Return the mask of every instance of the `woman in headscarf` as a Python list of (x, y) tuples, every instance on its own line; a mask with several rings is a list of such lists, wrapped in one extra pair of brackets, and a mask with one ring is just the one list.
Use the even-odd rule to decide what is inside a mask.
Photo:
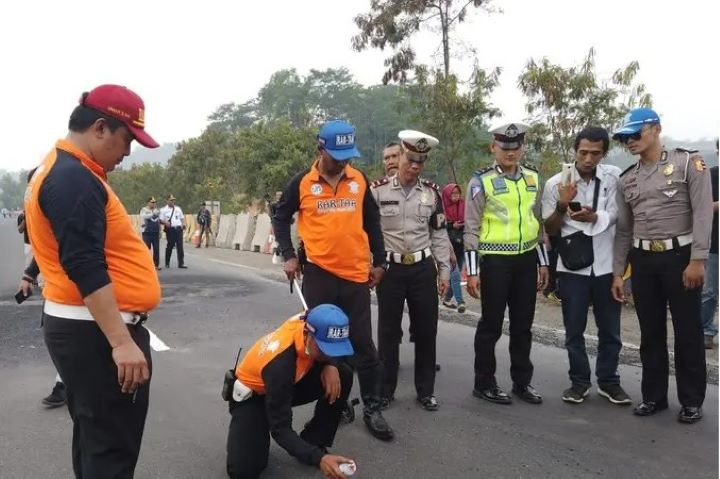
[[(450, 308), (457, 308), (459, 313), (464, 313), (466, 308), (463, 297), (461, 283), (461, 272), (463, 267), (464, 257), (463, 237), (464, 227), (464, 203), (460, 186), (454, 183), (449, 183), (442, 189), (442, 197), (448, 233), (458, 265), (452, 270), (450, 280), (451, 287), (442, 299), (443, 305)], [(451, 303), (454, 295), (456, 304)]]

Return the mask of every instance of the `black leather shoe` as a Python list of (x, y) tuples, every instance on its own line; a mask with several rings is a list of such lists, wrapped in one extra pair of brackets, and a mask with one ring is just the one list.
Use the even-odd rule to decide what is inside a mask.
[(680, 411), (678, 415), (678, 421), (682, 423), (691, 424), (698, 422), (702, 419), (703, 415), (701, 407), (697, 407), (683, 406)]
[(390, 441), (394, 439), (394, 432), (385, 419), (379, 409), (370, 410), (366, 408), (363, 415), (363, 419), (367, 428), (374, 437), (384, 441)]
[(417, 400), (425, 410), (430, 411), (436, 411), (439, 409), (439, 405), (436, 399), (433, 395), (429, 395), (421, 398), (417, 398)]
[(50, 408), (58, 407), (66, 404), (67, 395), (66, 390), (64, 383), (56, 382), (52, 390), (51, 394), (46, 397), (42, 399), (42, 403)]
[(346, 401), (342, 411), (341, 412), (340, 420), (342, 424), (349, 424), (355, 421), (355, 413), (353, 405), (350, 400)]
[(651, 416), (659, 412), (668, 408), (667, 402), (644, 401), (635, 407), (632, 414), (639, 416)]
[(540, 404), (543, 400), (541, 395), (530, 385), (522, 386), (516, 384), (513, 385), (512, 392), (524, 401), (533, 404)]
[(511, 398), (497, 386), (492, 386), (482, 389), (473, 389), (473, 396), (486, 400), (493, 403), (500, 404), (508, 405), (512, 403)]
[(381, 398), (379, 403), (379, 407), (381, 411), (387, 410), (395, 399), (393, 395), (390, 396)]
[(184, 265), (180, 265), (179, 268), (182, 269), (188, 269), (188, 267)]

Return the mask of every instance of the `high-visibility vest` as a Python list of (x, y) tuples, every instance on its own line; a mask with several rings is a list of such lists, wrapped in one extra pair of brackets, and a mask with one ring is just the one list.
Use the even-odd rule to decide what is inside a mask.
[(534, 249), (537, 245), (540, 225), (534, 213), (534, 209), (538, 192), (539, 177), (537, 172), (524, 168), (520, 169), (521, 174), (517, 179), (513, 180), (498, 172), (496, 168), (491, 168), (483, 172), (480, 176), (485, 196), (485, 205), (480, 230), (478, 251), (483, 254), (516, 255)]

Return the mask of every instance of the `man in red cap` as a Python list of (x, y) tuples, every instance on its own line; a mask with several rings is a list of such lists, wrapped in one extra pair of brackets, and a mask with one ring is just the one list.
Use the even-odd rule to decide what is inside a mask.
[(142, 324), (160, 301), (160, 287), (151, 256), (132, 226), (127, 212), (109, 185), (106, 177), (129, 153), (133, 139), (150, 149), (159, 146), (144, 130), (144, 103), (138, 95), (123, 86), (103, 85), (83, 95), (70, 117), (68, 137), (59, 141), (38, 168), (29, 185), (25, 201), (26, 221), (35, 258), (45, 278), (43, 320), (45, 341), (52, 359), (67, 388), (68, 409), (74, 424), (72, 447), (73, 467), (76, 477), (132, 478), (139, 453), (148, 405), (151, 364), (149, 334)]

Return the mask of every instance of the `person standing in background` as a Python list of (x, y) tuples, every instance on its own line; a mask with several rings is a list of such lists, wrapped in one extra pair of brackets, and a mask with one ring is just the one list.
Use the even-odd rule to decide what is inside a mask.
[(150, 197), (146, 206), (141, 209), (140, 216), (142, 223), (141, 229), (142, 233), (142, 238), (147, 247), (152, 250), (153, 261), (157, 271), (162, 269), (159, 265), (159, 259), (160, 215), (160, 211), (156, 205), (156, 198)]
[[(701, 312), (704, 335), (704, 343), (705, 349), (714, 349), (714, 338), (718, 333), (718, 329), (714, 322), (714, 318), (718, 302), (718, 166), (710, 168), (711, 185), (712, 189), (713, 211), (712, 233), (709, 254), (705, 264), (706, 278), (701, 298)], [(716, 139), (716, 156), (718, 152), (718, 142)]]
[(176, 199), (172, 194), (167, 197), (166, 206), (161, 209), (160, 216), (160, 221), (165, 227), (167, 242), (165, 253), (165, 267), (170, 268), (170, 261), (173, 249), (177, 247), (178, 268), (183, 269), (188, 269), (184, 264), (184, 245), (183, 232), (187, 227), (182, 209), (174, 203)]
[[(442, 301), (443, 305), (453, 309), (457, 307), (458, 313), (464, 313), (466, 308), (463, 296), (461, 282), (464, 263), (464, 249), (463, 245), (465, 201), (462, 198), (462, 194), (460, 186), (454, 183), (450, 183), (442, 189), (442, 197), (448, 235), (456, 260), (456, 264), (451, 272), (450, 281), (450, 287), (444, 296)], [(451, 302), (454, 295), (456, 305)]]

